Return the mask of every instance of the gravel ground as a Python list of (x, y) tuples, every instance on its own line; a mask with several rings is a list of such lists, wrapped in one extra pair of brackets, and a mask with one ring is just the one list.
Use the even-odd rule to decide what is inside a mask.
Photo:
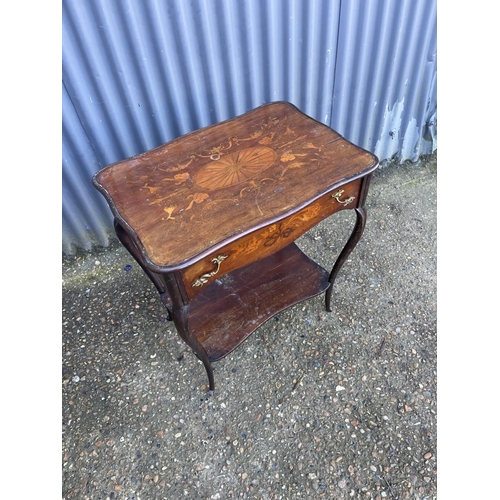
[[(179, 338), (152, 284), (124, 249), (117, 244), (105, 250), (63, 259), (62, 361), (62, 499), (215, 499), (238, 498), (260, 499), (437, 499), (436, 428), (436, 244), (437, 155), (428, 155), (413, 163), (390, 163), (375, 172), (367, 202), (368, 218), (364, 235), (337, 278), (332, 297), (333, 313), (325, 312), (323, 295), (301, 303), (271, 318), (229, 356), (214, 364), (216, 392), (210, 397), (204, 367)], [(345, 211), (322, 222), (296, 242), (303, 250), (329, 270), (351, 231), (355, 218), (353, 211)]]

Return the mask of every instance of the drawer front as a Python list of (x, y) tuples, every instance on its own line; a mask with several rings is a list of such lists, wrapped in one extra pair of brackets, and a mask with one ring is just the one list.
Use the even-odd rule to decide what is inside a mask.
[(234, 270), (268, 256), (289, 244), (327, 217), (343, 209), (348, 209), (357, 207), (361, 183), (361, 179), (357, 179), (325, 195), (296, 213), (274, 223), (257, 230), (223, 247), (217, 251), (192, 265), (181, 272), (188, 296), (192, 298), (216, 279)]

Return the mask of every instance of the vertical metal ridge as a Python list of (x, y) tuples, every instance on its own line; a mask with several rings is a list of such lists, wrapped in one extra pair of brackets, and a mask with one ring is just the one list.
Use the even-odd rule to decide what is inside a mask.
[(342, 3), (341, 26), (338, 51), (339, 55), (335, 84), (332, 126), (352, 141), (374, 152), (383, 160), (399, 155), (401, 161), (408, 159), (415, 160), (419, 154), (432, 152), (433, 144), (424, 139), (426, 125), (424, 117), (426, 113), (427, 103), (423, 96), (427, 97), (427, 92), (422, 92), (423, 86), (432, 86), (431, 82), (436, 70), (435, 65), (425, 63), (429, 49), (435, 54), (436, 8), (435, 0), (422, 2), (385, 0), (373, 4), (354, 0)]
[(213, 0), (128, 0), (124, 2), (64, 0), (62, 5), (63, 93), (63, 250), (71, 254), (75, 248), (90, 249), (95, 245), (108, 245), (112, 233), (111, 216), (103, 198), (91, 185), (91, 175), (103, 166), (140, 153), (194, 130), (238, 115), (267, 102), (287, 100), (312, 117), (336, 129), (348, 139), (377, 154), (382, 162), (395, 157), (412, 160), (435, 149), (437, 139), (436, 108), (436, 0), (380, 0), (376, 2), (357, 0)]

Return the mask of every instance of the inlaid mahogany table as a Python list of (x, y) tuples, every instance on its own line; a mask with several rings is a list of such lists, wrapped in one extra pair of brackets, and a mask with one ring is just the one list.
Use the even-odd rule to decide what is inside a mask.
[[(371, 175), (378, 165), (376, 156), (352, 144), (331, 128), (309, 117), (288, 102), (273, 102), (259, 107), (238, 117), (195, 131), (144, 153), (108, 166), (94, 175), (93, 184), (105, 197), (114, 216), (114, 225), (117, 236), (154, 284), (180, 336), (204, 364), (208, 376), (210, 394), (215, 388), (212, 362), (219, 360), (232, 351), (263, 323), (283, 309), (325, 292), (326, 309), (331, 312), (332, 285), (341, 267), (361, 237), (367, 216), (364, 206)], [(328, 216), (345, 209), (354, 209), (357, 215), (354, 230), (329, 273), (305, 255), (293, 241)]]

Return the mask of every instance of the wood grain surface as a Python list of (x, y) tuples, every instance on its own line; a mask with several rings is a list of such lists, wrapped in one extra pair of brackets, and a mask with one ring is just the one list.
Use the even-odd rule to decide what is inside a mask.
[(292, 215), (327, 192), (375, 169), (378, 163), (375, 156), (347, 141), (332, 129), (305, 115), (290, 103), (276, 102), (264, 105), (238, 117), (188, 134), (147, 152), (108, 166), (94, 176), (93, 183), (105, 196), (115, 216), (129, 233), (143, 253), (146, 264), (154, 270), (166, 271), (184, 268), (243, 235)]

